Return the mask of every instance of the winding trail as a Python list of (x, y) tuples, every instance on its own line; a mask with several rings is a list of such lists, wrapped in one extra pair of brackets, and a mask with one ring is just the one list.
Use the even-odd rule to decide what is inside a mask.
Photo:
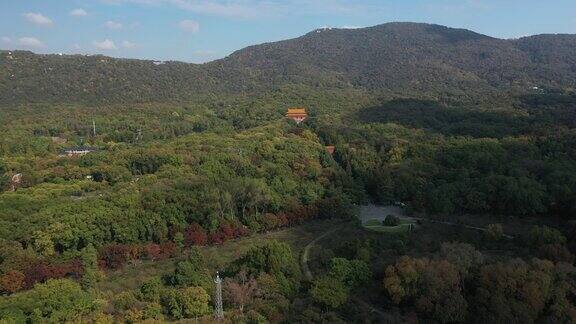
[[(486, 232), (486, 228), (479, 227), (451, 222), (433, 220), (424, 218), (406, 216), (403, 212), (401, 208), (393, 206), (384, 207), (372, 205), (361, 206), (360, 217), (362, 224), (372, 219), (378, 219), (383, 220), (387, 215), (392, 214), (400, 218), (413, 221), (423, 221), (451, 226), (458, 226), (479, 231)], [(310, 269), (308, 262), (310, 258), (310, 252), (316, 243), (328, 236), (333, 234), (342, 228), (343, 224), (329, 230), (325, 232), (308, 243), (303, 250), (301, 258), (301, 265), (305, 278), (309, 281), (313, 281), (314, 275)], [(377, 314), (386, 320), (393, 320), (388, 313), (374, 305), (358, 297), (353, 297), (354, 301), (366, 308), (370, 310), (370, 312)], [(514, 237), (505, 233), (503, 236), (508, 239), (513, 239)]]
[[(450, 222), (433, 220), (428, 219), (424, 218), (413, 218), (413, 219), (425, 221), (432, 223), (441, 224), (449, 226), (459, 226), (464, 228), (478, 230), (478, 231), (487, 232), (487, 228), (473, 226), (469, 225)], [(514, 239), (514, 236), (507, 234), (503, 233), (502, 236), (507, 239)]]
[[(310, 281), (313, 281), (314, 277), (312, 272), (309, 267), (308, 262), (310, 258), (310, 252), (312, 248), (318, 242), (324, 238), (328, 236), (333, 234), (342, 228), (343, 225), (338, 225), (340, 226), (331, 229), (325, 232), (307, 244), (304, 249), (302, 254), (301, 261), (301, 266), (303, 270), (305, 278)], [(375, 313), (385, 319), (389, 318), (388, 314), (374, 305), (368, 302), (357, 297), (353, 297), (354, 301), (366, 308), (372, 313)]]
[(319, 241), (324, 238), (339, 230), (340, 229), (342, 225), (332, 229), (325, 232), (321, 235), (317, 237), (305, 246), (305, 247), (302, 254), (301, 261), (301, 265), (305, 276), (307, 280), (311, 281), (315, 278), (314, 277), (309, 267), (308, 263), (310, 255), (310, 251), (313, 246)]

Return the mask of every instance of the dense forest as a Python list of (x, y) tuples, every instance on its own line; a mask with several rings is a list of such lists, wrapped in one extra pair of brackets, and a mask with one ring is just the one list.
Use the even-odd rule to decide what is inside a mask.
[[(389, 24), (358, 30), (318, 30), (297, 39), (249, 47), (219, 61), (199, 65), (117, 59), (100, 56), (55, 56), (16, 51), (0, 53), (0, 319), (9, 323), (74, 321), (103, 323), (195, 320), (212, 321), (215, 271), (222, 275), (225, 319), (232, 322), (300, 322), (304, 323), (387, 322), (523, 322), (568, 323), (576, 321), (576, 226), (576, 113), (574, 35), (544, 35), (512, 40), (499, 40), (468, 31), (423, 24)], [(371, 232), (358, 218), (360, 206), (369, 204), (403, 206), (403, 211), (418, 222), (406, 232)], [(310, 117), (300, 125), (284, 117), (287, 107), (305, 106)], [(80, 156), (66, 156), (64, 149), (89, 146), (94, 151)], [(384, 226), (399, 227), (402, 220), (387, 217)], [(315, 246), (299, 231), (314, 230)]]
[(408, 23), (390, 23), (373, 27), (353, 30), (337, 29), (320, 29), (295, 39), (253, 46), (240, 50), (223, 59), (200, 65), (169, 61), (163, 62), (112, 58), (99, 55), (39, 55), (23, 51), (0, 51), (0, 102), (9, 104), (36, 102), (99, 104), (145, 102), (175, 102), (204, 99), (212, 101), (228, 95), (238, 96), (255, 95), (289, 85), (305, 85), (317, 90), (363, 88), (377, 94), (425, 97), (451, 101), (476, 101), (512, 92), (521, 94), (534, 87), (546, 88), (574, 89), (576, 77), (573, 67), (576, 54), (576, 35), (541, 35), (512, 40), (502, 40), (464, 30), (435, 25)]

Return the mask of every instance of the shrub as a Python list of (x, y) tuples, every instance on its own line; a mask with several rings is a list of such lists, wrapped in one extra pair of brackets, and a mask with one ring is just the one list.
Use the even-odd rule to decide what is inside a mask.
[(143, 319), (143, 311), (140, 309), (130, 309), (125, 312), (124, 317), (126, 323), (130, 323), (131, 324), (136, 323), (140, 323)]
[(133, 308), (138, 302), (137, 298), (136, 297), (132, 291), (125, 291), (120, 293), (113, 297), (112, 304), (117, 311), (124, 311)]
[(559, 230), (546, 226), (534, 226), (531, 231), (529, 235), (528, 240), (532, 247), (537, 248), (543, 245), (550, 244), (558, 244), (562, 245), (566, 243), (566, 238)]
[(574, 256), (564, 245), (556, 244), (545, 244), (539, 248), (538, 252), (538, 256), (544, 259), (550, 260), (554, 262), (564, 262), (572, 264), (574, 261)]
[(485, 233), (487, 238), (491, 240), (498, 241), (502, 239), (504, 235), (503, 226), (500, 224), (489, 224)]
[(385, 226), (392, 227), (400, 225), (400, 218), (396, 216), (392, 215), (388, 215), (383, 222), (384, 227)]
[(145, 306), (143, 310), (143, 319), (147, 320), (148, 319), (152, 319), (162, 321), (163, 319), (162, 311), (162, 307), (159, 303), (153, 302), (155, 303), (150, 303)]

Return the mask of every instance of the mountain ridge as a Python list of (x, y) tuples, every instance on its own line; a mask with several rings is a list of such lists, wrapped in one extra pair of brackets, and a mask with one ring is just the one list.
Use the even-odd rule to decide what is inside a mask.
[(26, 51), (0, 52), (0, 103), (55, 102), (122, 102), (187, 101), (199, 96), (218, 94), (251, 94), (276, 89), (287, 84), (300, 84), (321, 88), (362, 88), (375, 93), (413, 93), (426, 96), (451, 96), (460, 98), (478, 94), (482, 96), (504, 91), (521, 93), (532, 87), (572, 89), (576, 87), (576, 35), (564, 34), (544, 34), (510, 40), (496, 38), (467, 30), (431, 24), (411, 23), (388, 23), (371, 27), (356, 29), (318, 29), (297, 38), (249, 46), (234, 52), (225, 58), (201, 64), (170, 61), (158, 63), (150, 60), (118, 59), (100, 55), (91, 56), (34, 54)]

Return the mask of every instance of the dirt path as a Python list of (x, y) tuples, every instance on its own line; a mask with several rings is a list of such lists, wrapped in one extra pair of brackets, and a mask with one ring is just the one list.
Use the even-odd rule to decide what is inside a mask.
[(353, 300), (367, 309), (372, 313), (376, 313), (377, 314), (384, 319), (390, 319), (390, 320), (385, 322), (392, 322), (393, 319), (390, 316), (390, 315), (383, 310), (378, 308), (374, 305), (367, 302), (357, 297), (353, 297)]
[(315, 278), (314, 277), (309, 267), (308, 263), (310, 255), (310, 251), (313, 246), (319, 241), (324, 238), (330, 235), (340, 229), (341, 225), (337, 227), (332, 229), (325, 232), (321, 235), (317, 237), (309, 243), (305, 247), (302, 254), (301, 260), (301, 264), (304, 274), (305, 278), (310, 281), (311, 281)]
[[(336, 232), (340, 229), (342, 225), (325, 232), (321, 235), (317, 237), (309, 243), (304, 249), (302, 254), (301, 263), (305, 278), (310, 281), (314, 280), (314, 276), (309, 267), (308, 262), (310, 258), (310, 252), (313, 246), (318, 242), (324, 238)], [(367, 309), (372, 313), (375, 313), (384, 319), (388, 319), (391, 317), (386, 312), (380, 309), (376, 306), (368, 302), (357, 297), (352, 297), (356, 302)]]
[[(451, 226), (460, 226), (468, 229), (472, 229), (484, 232), (488, 231), (487, 230), (486, 228), (478, 227), (469, 225), (454, 223), (453, 222), (439, 221), (422, 218), (413, 218), (417, 220), (427, 221), (431, 223), (441, 224)], [(503, 237), (509, 239), (514, 239), (514, 236), (506, 234), (503, 234)]]
[[(453, 222), (437, 221), (424, 218), (410, 217), (405, 215), (401, 208), (394, 206), (385, 206), (368, 205), (364, 206), (361, 206), (360, 217), (362, 224), (372, 219), (384, 220), (386, 216), (392, 214), (402, 219), (414, 221), (418, 220), (447, 225), (450, 226), (460, 226), (466, 228), (482, 231), (486, 231), (486, 228), (454, 223)], [(310, 257), (310, 252), (316, 243), (339, 230), (342, 226), (338, 226), (325, 232), (306, 245), (303, 251), (301, 259), (301, 266), (303, 270), (305, 278), (310, 281), (314, 280), (314, 276), (310, 269), (308, 264)], [(370, 312), (374, 313), (387, 320), (393, 320), (388, 313), (367, 301), (359, 298), (360, 297), (353, 297), (354, 300), (363, 307), (367, 308)], [(509, 239), (513, 239), (513, 236), (505, 234), (503, 236)]]

